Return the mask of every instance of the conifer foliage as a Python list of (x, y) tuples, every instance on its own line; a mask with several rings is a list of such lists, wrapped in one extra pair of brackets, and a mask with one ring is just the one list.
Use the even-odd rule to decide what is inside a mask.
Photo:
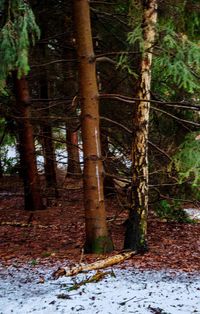
[(3, 16), (3, 22), (1, 26), (0, 35), (0, 57), (1, 61), (0, 68), (0, 89), (2, 90), (5, 83), (4, 83), (7, 77), (13, 70), (17, 70), (19, 79), (22, 75), (26, 75), (29, 71), (29, 65), (28, 58), (30, 43), (34, 44), (36, 38), (39, 38), (40, 34), (39, 26), (37, 26), (33, 12), (30, 6), (27, 1), (23, 0), (10, 0), (6, 1), (0, 1), (0, 11)]

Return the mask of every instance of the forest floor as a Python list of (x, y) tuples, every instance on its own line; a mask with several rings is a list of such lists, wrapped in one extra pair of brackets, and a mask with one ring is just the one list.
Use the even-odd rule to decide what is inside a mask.
[[(16, 299), (23, 304), (23, 290), (20, 297), (15, 295), (17, 287), (21, 286), (20, 280), (25, 280), (29, 286), (30, 278), (33, 274), (33, 286), (37, 293), (41, 290), (34, 280), (38, 280), (42, 284), (40, 279), (43, 273), (48, 277), (58, 266), (71, 265), (80, 261), (87, 263), (95, 261), (100, 256), (92, 255), (83, 255), (84, 235), (84, 216), (82, 190), (81, 182), (77, 185), (72, 179), (65, 182), (65, 191), (60, 199), (45, 210), (41, 211), (29, 212), (23, 210), (23, 199), (21, 183), (16, 179), (8, 178), (1, 181), (0, 196), (0, 277), (1, 281), (0, 288), (6, 287), (9, 302), (13, 300), (7, 309), (1, 310), (6, 303), (6, 294), (0, 294), (0, 313), (53, 313), (57, 311), (61, 313), (70, 313), (75, 312), (90, 313), (84, 304), (75, 308), (70, 302), (71, 312), (62, 306), (56, 310), (51, 311), (43, 305), (43, 309), (26, 308), (20, 307), (16, 311)], [(179, 308), (170, 309), (170, 312), (163, 311), (162, 304), (154, 304), (148, 301), (144, 310), (138, 309), (138, 313), (195, 313), (200, 313), (200, 308), (196, 305), (195, 300), (200, 298), (200, 286), (198, 285), (200, 273), (200, 224), (172, 223), (161, 221), (152, 214), (150, 214), (148, 226), (148, 234), (149, 252), (143, 255), (137, 255), (119, 265), (114, 267), (115, 272), (127, 289), (126, 294), (117, 300), (123, 304), (124, 299), (128, 299), (130, 288), (143, 291), (145, 286), (152, 288), (145, 290), (150, 297), (152, 293), (158, 298), (162, 296), (171, 300), (169, 291), (175, 289), (182, 301)], [(123, 241), (125, 229), (124, 222), (127, 217), (127, 211), (122, 211), (115, 199), (107, 199), (106, 203), (108, 224), (115, 248), (114, 255), (123, 249)], [(101, 310), (93, 308), (92, 313), (137, 313), (135, 309), (131, 307), (124, 311), (119, 305), (118, 309)], [(120, 293), (120, 287), (118, 287), (118, 279), (112, 278), (102, 281), (105, 285), (112, 281), (112, 288)], [(189, 294), (193, 295), (190, 310), (184, 305), (184, 293), (187, 298)], [(143, 296), (139, 292), (139, 299), (133, 300), (139, 309), (143, 303), (143, 299), (148, 299), (147, 295)], [(129, 271), (134, 274), (135, 281), (129, 279), (126, 284), (125, 276), (130, 276)], [(87, 299), (95, 305), (95, 295), (91, 295)], [(157, 287), (157, 295), (152, 287), (152, 279)], [(52, 287), (51, 296), (46, 302), (52, 303)], [(173, 285), (167, 288), (164, 286), (169, 282)], [(163, 289), (167, 289), (167, 295), (161, 293)], [(179, 293), (175, 287), (179, 281)], [(69, 293), (77, 295), (76, 290)], [(60, 287), (64, 284), (61, 277)], [(142, 287), (136, 286), (141, 282)], [(185, 290), (181, 290), (182, 283)], [(162, 283), (159, 289), (159, 282)], [(117, 215), (117, 219), (112, 219)]]

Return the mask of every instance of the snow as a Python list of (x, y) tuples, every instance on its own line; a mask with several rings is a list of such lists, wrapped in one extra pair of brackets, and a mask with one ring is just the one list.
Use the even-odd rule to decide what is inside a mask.
[[(131, 268), (126, 270), (114, 269), (115, 278), (109, 273), (106, 278), (96, 283), (88, 283), (82, 286), (77, 290), (68, 291), (75, 282), (80, 282), (95, 273), (80, 274), (72, 278), (68, 277), (63, 277), (56, 280), (52, 279), (52, 274), (55, 269), (35, 268), (28, 266), (23, 268), (9, 267), (0, 267), (0, 314), (11, 314), (9, 313), (20, 314), (32, 313), (41, 314), (65, 313), (70, 314), (75, 313), (92, 314), (101, 313), (105, 314), (138, 313), (168, 313), (173, 314), (180, 313), (185, 314), (196, 313), (200, 313), (200, 274), (188, 274), (183, 272), (167, 271), (143, 271)], [(39, 283), (44, 279), (44, 283)]]
[(200, 209), (194, 208), (185, 208), (184, 210), (188, 215), (190, 218), (195, 220), (200, 221)]

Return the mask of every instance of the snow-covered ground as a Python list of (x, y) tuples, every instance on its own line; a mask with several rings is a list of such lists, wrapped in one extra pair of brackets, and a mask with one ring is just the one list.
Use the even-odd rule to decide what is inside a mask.
[(32, 268), (28, 267), (19, 269), (14, 267), (4, 268), (0, 266), (0, 313), (5, 314), (12, 313), (16, 314), (27, 313), (44, 314), (63, 313), (70, 314), (75, 313), (92, 314), (99, 313), (103, 314), (138, 313), (158, 313), (183, 314), (200, 313), (200, 275), (196, 274), (189, 274), (172, 271), (141, 271), (133, 269), (126, 270), (114, 269), (115, 276), (108, 275), (105, 279), (96, 283), (88, 283), (82, 286), (77, 290), (68, 291), (75, 282), (79, 282), (95, 273), (80, 274), (73, 278), (63, 277), (56, 280), (52, 280), (52, 276), (53, 269)]

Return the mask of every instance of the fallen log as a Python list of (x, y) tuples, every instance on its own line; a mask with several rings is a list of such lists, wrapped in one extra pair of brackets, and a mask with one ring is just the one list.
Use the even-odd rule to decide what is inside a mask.
[(81, 272), (85, 272), (93, 270), (96, 270), (112, 266), (124, 261), (124, 260), (128, 259), (134, 255), (136, 255), (136, 253), (135, 251), (132, 251), (128, 252), (123, 252), (123, 253), (108, 257), (108, 258), (96, 261), (96, 262), (89, 264), (78, 264), (72, 267), (62, 267), (64, 268), (59, 267), (53, 274), (53, 278), (57, 279), (58, 278), (62, 276), (72, 276), (77, 274)]

